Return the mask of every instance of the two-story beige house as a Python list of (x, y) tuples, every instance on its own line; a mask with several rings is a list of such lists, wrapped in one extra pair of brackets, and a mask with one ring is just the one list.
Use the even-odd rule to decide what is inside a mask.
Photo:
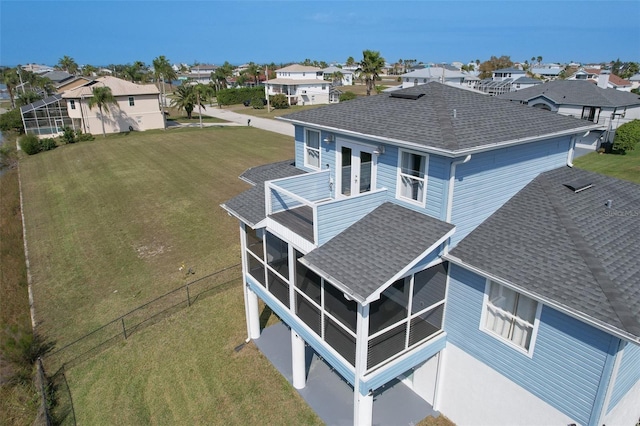
[[(65, 91), (61, 97), (66, 101), (68, 114), (71, 119), (73, 128), (86, 133), (98, 134), (102, 133), (102, 126), (103, 120), (106, 133), (117, 133), (135, 130), (139, 131), (153, 129), (162, 129), (166, 125), (160, 108), (159, 91), (155, 85), (148, 85), (136, 84), (110, 76), (98, 77), (92, 84)], [(93, 96), (93, 88), (102, 86), (110, 88), (113, 95), (116, 100), (116, 104), (108, 106), (109, 111), (103, 110), (103, 117), (97, 107), (89, 108), (89, 101)]]

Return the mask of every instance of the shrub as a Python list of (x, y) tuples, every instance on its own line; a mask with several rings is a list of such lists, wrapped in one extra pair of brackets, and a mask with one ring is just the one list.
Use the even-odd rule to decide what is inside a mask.
[(289, 102), (288, 104), (287, 96), (283, 94), (278, 94), (270, 97), (270, 101), (271, 105), (274, 109), (285, 109), (289, 108)]
[(339, 96), (339, 101), (341, 102), (351, 100), (356, 98), (358, 96), (354, 93), (349, 91), (346, 91)]
[(633, 151), (640, 140), (640, 120), (636, 120), (623, 124), (616, 131), (616, 132), (613, 144), (613, 150), (623, 154), (627, 151)]
[(36, 154), (41, 151), (41, 145), (39, 140), (36, 135), (29, 134), (24, 136), (20, 138), (19, 143), (21, 150), (27, 154), (32, 155)]
[(76, 137), (78, 142), (89, 141), (91, 141), (95, 139), (93, 135), (89, 133), (85, 134), (80, 130), (79, 129), (76, 133)]
[(40, 140), (40, 143), (41, 151), (46, 151), (51, 150), (56, 148), (57, 146), (55, 139), (51, 138), (47, 138)]
[(71, 127), (67, 126), (66, 125), (63, 129), (63, 134), (60, 138), (64, 143), (69, 144), (77, 142), (77, 138), (76, 133)]
[(265, 105), (263, 101), (263, 98), (259, 97), (255, 97), (251, 99), (251, 101), (250, 105), (255, 109), (264, 109), (265, 107)]
[(0, 115), (0, 130), (6, 131), (14, 130), (20, 133), (24, 133), (24, 128), (20, 111), (18, 108), (16, 108), (5, 113)]

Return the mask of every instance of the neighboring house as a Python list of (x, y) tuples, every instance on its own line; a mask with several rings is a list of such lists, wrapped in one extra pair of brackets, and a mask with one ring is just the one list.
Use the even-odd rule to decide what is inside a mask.
[(524, 89), (544, 83), (541, 81), (536, 79), (530, 78), (526, 76), (526, 71), (518, 68), (505, 68), (493, 71), (492, 78), (478, 81), (474, 87), (477, 90), (493, 96), (497, 96), (502, 94)]
[(333, 75), (338, 72), (342, 74), (343, 76), (341, 80), (334, 83), (335, 86), (351, 86), (354, 81), (354, 75), (351, 71), (340, 68), (333, 66), (328, 67), (322, 70), (324, 80), (327, 81), (333, 82)]
[[(406, 386), (457, 424), (633, 424), (640, 415), (640, 345), (639, 227), (637, 217), (640, 208), (638, 187), (570, 169), (576, 138), (600, 126), (594, 123), (526, 107), (451, 86), (434, 82), (402, 90), (291, 114), (281, 118), (295, 125), (295, 162), (277, 163), (248, 170), (241, 177), (255, 186), (225, 203), (222, 207), (239, 220), (248, 334), (261, 341), (259, 298), (290, 328), (290, 356), (293, 387), (316, 386), (316, 380), (306, 380), (315, 371), (304, 347), (309, 347), (352, 387), (353, 425), (376, 424), (376, 401), (399, 386)], [(325, 388), (324, 397), (336, 412), (344, 402)], [(410, 408), (404, 400), (393, 413), (400, 419)], [(577, 186), (566, 195), (563, 184)], [(586, 190), (585, 179), (595, 186)], [(609, 199), (613, 209), (604, 209)]]
[(452, 70), (438, 66), (422, 68), (401, 75), (402, 83), (402, 89), (424, 84), (435, 81), (442, 83), (453, 83), (461, 86), (465, 84), (466, 80), (470, 76), (458, 70)]
[(563, 68), (559, 66), (547, 66), (543, 67), (533, 68), (531, 69), (532, 74), (537, 75), (547, 80), (554, 80), (558, 78), (562, 72)]
[[(75, 130), (80, 130), (85, 133), (101, 134), (103, 120), (106, 133), (114, 133), (138, 130), (160, 129), (164, 128), (164, 118), (160, 109), (159, 91), (155, 85), (150, 84), (146, 85), (136, 84), (110, 76), (98, 77), (89, 85), (69, 90), (62, 94), (62, 98), (66, 101), (68, 114), (72, 121), (72, 125)], [(92, 89), (100, 86), (109, 87), (116, 100), (116, 105), (108, 105), (109, 111), (104, 111), (104, 117), (101, 117), (99, 109), (95, 105), (92, 110), (88, 105), (89, 99), (93, 96)]]
[(617, 75), (613, 74), (606, 70), (591, 68), (581, 68), (567, 80), (584, 80), (593, 82), (602, 88), (610, 88), (623, 91), (630, 92), (633, 87), (633, 85), (631, 81), (623, 79)]
[(324, 79), (323, 69), (316, 67), (295, 64), (282, 68), (276, 70), (276, 78), (266, 81), (267, 89), (267, 95), (272, 96), (278, 94), (282, 94), (286, 95), (290, 105), (307, 105), (326, 104), (330, 103), (330, 95), (332, 83)]
[(593, 122), (599, 125), (597, 129), (586, 135), (579, 138), (578, 142), (583, 148), (598, 149), (600, 142), (612, 142), (615, 130), (620, 125), (635, 119), (640, 119), (640, 95), (611, 89), (604, 89), (591, 82), (585, 81), (557, 80), (500, 96), (502, 98), (565, 115)]
[(22, 70), (29, 71), (35, 74), (43, 74), (54, 71), (54, 68), (46, 65), (34, 64), (28, 64), (22, 66)]
[(215, 72), (218, 67), (212, 64), (199, 64), (191, 67), (189, 73), (182, 76), (197, 83), (207, 84), (211, 82), (211, 73)]
[(636, 89), (639, 87), (640, 87), (640, 73), (638, 73), (629, 78), (629, 82), (631, 83), (631, 90)]
[(61, 94), (62, 93), (68, 90), (83, 86), (90, 84), (94, 80), (89, 78), (81, 76), (76, 76), (72, 79), (66, 80), (63, 82), (55, 85), (57, 93)]

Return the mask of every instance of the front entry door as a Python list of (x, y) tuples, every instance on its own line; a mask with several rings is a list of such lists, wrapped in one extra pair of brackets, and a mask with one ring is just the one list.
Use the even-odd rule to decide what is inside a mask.
[(339, 180), (340, 195), (346, 197), (371, 191), (374, 187), (375, 183), (375, 168), (373, 152), (373, 148), (363, 146), (354, 144), (342, 144), (339, 151), (340, 155), (339, 163), (340, 165)]

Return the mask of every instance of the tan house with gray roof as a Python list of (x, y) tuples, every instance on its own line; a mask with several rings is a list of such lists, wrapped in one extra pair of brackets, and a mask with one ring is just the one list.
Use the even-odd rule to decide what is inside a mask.
[[(159, 91), (155, 85), (148, 85), (136, 84), (110, 76), (98, 77), (92, 84), (65, 91), (61, 97), (66, 100), (68, 113), (74, 129), (86, 133), (101, 134), (103, 118), (106, 133), (116, 133), (130, 131), (139, 131), (164, 128), (164, 119), (160, 108)], [(93, 87), (109, 87), (116, 101), (116, 105), (109, 105), (109, 111), (104, 110), (104, 117), (102, 117), (98, 108), (89, 109), (89, 100), (93, 95)]]

